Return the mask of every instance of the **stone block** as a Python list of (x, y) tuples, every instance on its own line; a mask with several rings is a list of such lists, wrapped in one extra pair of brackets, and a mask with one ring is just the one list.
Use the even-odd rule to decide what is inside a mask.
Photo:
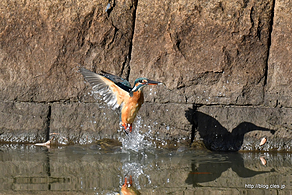
[(274, 14), (273, 27), (271, 37), (271, 42), (270, 53), (268, 63), (267, 87), (266, 90), (265, 101), (266, 105), (274, 107), (292, 107), (292, 102), (291, 98), (292, 94), (292, 78), (291, 76), (292, 72), (291, 68), (292, 64), (291, 60), (292, 50), (292, 40), (291, 36), (292, 30), (292, 2), (287, 0), (282, 1), (275, 1), (275, 7)]
[(118, 110), (116, 111), (98, 104), (92, 103), (72, 103), (68, 104), (58, 103), (54, 103), (52, 106), (52, 111), (50, 128), (51, 138), (53, 135), (60, 144), (76, 143), (81, 144), (89, 144), (99, 139), (106, 138), (117, 138), (116, 136), (119, 130), (119, 117)]
[(0, 16), (1, 20), (0, 29), (0, 101), (9, 100), (43, 102), (49, 102), (73, 99), (82, 99), (85, 86), (83, 77), (78, 72), (79, 65), (96, 70), (104, 70), (117, 74), (126, 76), (128, 71), (129, 56), (130, 48), (133, 32), (133, 17), (135, 6), (135, 1), (129, 0), (123, 0), (111, 2), (99, 0), (90, 1), (84, 0), (76, 2), (69, 2), (37, 0), (27, 2), (15, 1), (0, 1)]
[(49, 112), (49, 105), (40, 103), (40, 104), (36, 103), (22, 102), (0, 102), (0, 142), (5, 143), (29, 143), (42, 142), (47, 139), (47, 135), (49, 122), (48, 118)]
[(138, 75), (164, 82), (168, 89), (160, 89), (155, 99), (163, 103), (170, 102), (178, 102), (204, 104), (235, 104), (239, 105), (248, 104), (257, 105), (263, 103), (263, 97), (268, 51), (268, 43), (273, 5), (273, 1), (264, 0), (258, 1), (205, 1), (154, 1), (146, 0), (138, 3), (136, 18), (131, 65), (130, 80), (134, 80)]

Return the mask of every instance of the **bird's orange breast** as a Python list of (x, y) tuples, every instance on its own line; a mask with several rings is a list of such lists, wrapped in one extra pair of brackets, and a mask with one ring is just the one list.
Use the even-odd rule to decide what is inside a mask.
[(125, 123), (129, 124), (133, 123), (134, 120), (141, 106), (144, 102), (144, 97), (142, 92), (140, 91), (135, 91), (137, 92), (133, 92), (133, 96), (128, 98), (124, 103), (121, 113), (121, 119), (122, 123)]

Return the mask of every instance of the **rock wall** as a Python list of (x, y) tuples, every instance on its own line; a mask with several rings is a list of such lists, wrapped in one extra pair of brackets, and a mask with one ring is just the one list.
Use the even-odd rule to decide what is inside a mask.
[[(77, 70), (80, 65), (97, 72), (103, 70), (126, 78), (133, 82), (136, 77), (146, 77), (164, 82), (166, 86), (149, 87), (144, 89), (146, 101), (139, 113), (139, 129), (143, 132), (150, 132), (151, 136), (178, 141), (183, 140), (196, 143), (203, 142), (207, 148), (214, 150), (279, 150), (292, 151), (292, 125), (290, 121), (292, 114), (290, 96), (292, 87), (290, 75), (291, 37), (291, 2), (274, 0), (248, 1), (157, 1), (119, 0), (106, 2), (101, 0), (68, 2), (60, 1), (0, 1), (0, 106), (0, 142), (38, 142), (48, 140), (54, 132), (61, 143), (76, 143), (87, 144), (104, 137), (115, 138), (120, 136), (117, 114), (92, 97), (90, 87)], [(259, 147), (261, 137), (268, 137), (267, 145)]]

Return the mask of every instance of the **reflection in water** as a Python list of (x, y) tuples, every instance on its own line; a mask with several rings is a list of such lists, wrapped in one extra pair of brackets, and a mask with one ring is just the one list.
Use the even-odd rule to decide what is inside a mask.
[(121, 192), (120, 190), (121, 195), (140, 195), (141, 193), (134, 187), (133, 186), (132, 176), (129, 176), (129, 182), (127, 181), (127, 177), (125, 177), (125, 182), (121, 188)]
[[(123, 187), (131, 187), (125, 184), (125, 177), (130, 185), (130, 177), (132, 177), (132, 190), (134, 188), (142, 194), (188, 193), (198, 193), (203, 189), (213, 193), (223, 190), (227, 192), (231, 189), (236, 189), (240, 191), (248, 190), (245, 184), (259, 184), (286, 186), (282, 189), (272, 189), (278, 191), (282, 190), (288, 192), (292, 189), (291, 185), (292, 165), (291, 154), (287, 153), (216, 153), (208, 151), (181, 150), (173, 151), (169, 151), (155, 149), (148, 151), (139, 152), (118, 150), (107, 150), (95, 145), (80, 147), (82, 146), (69, 146), (58, 148), (37, 147), (32, 145), (1, 145), (0, 150), (0, 191), (7, 194), (23, 192), (37, 194), (51, 194), (51, 192), (77, 194), (114, 194), (119, 192)], [(266, 165), (262, 165), (260, 157), (265, 157)]]
[(244, 161), (241, 154), (237, 153), (215, 153), (210, 155), (208, 155), (213, 157), (213, 161), (207, 160), (206, 161), (201, 159), (194, 159), (191, 165), (191, 171), (189, 174), (187, 180), (186, 178), (186, 183), (191, 184), (195, 187), (198, 186), (198, 183), (213, 181), (221, 176), (221, 174), (230, 168), (240, 177), (243, 178), (253, 177), (259, 174), (267, 173), (276, 171), (272, 169), (268, 171), (256, 171), (249, 169), (244, 166)]

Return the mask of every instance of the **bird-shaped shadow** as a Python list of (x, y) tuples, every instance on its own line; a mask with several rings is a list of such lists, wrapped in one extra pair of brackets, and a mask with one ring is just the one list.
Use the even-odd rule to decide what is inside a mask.
[(239, 151), (243, 143), (244, 135), (249, 132), (256, 130), (265, 131), (270, 131), (273, 135), (275, 131), (267, 128), (261, 127), (249, 122), (242, 122), (230, 132), (224, 127), (213, 117), (201, 112), (197, 111), (195, 104), (193, 108), (189, 108), (189, 109), (185, 111), (185, 115), (188, 120), (192, 125), (192, 141), (194, 140), (196, 132), (198, 132), (200, 136), (203, 140), (203, 142), (206, 148), (213, 151)]
[(241, 154), (239, 153), (213, 153), (214, 158), (218, 159), (219, 160), (207, 161), (201, 161), (201, 163), (199, 159), (194, 159), (191, 165), (191, 170), (186, 180), (184, 181), (188, 184), (192, 184), (195, 187), (199, 186), (199, 183), (201, 183), (213, 181), (221, 176), (221, 174), (230, 168), (240, 177), (243, 178), (248, 178), (253, 177), (259, 174), (267, 173), (276, 171), (272, 169), (268, 171), (256, 171), (249, 169), (244, 166), (244, 161)]

